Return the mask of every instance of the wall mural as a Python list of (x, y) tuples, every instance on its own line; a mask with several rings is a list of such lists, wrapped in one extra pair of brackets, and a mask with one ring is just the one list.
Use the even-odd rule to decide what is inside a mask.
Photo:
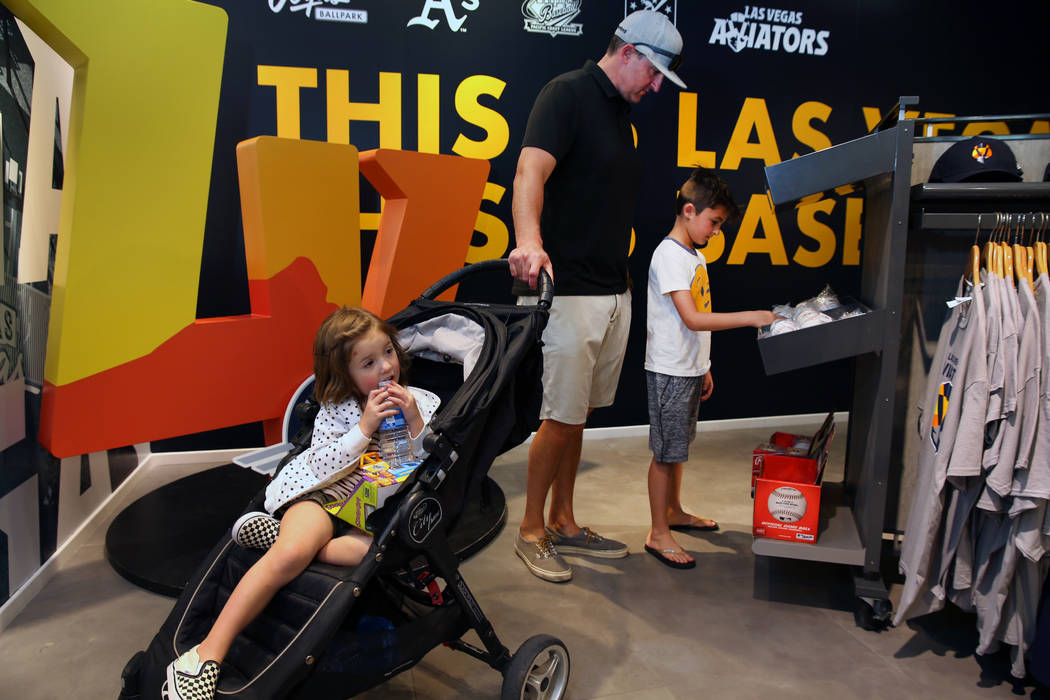
[[(7, 599), (136, 464), (131, 444), (259, 421), (269, 441), (286, 397), (309, 366), (309, 342), (319, 320), (332, 304), (360, 302), (388, 315), (441, 275), (448, 265), (506, 256), (514, 242), (510, 212), (515, 163), (531, 102), (547, 79), (600, 56), (616, 23), (635, 8), (665, 11), (685, 37), (682, 92), (667, 84), (631, 112), (645, 171), (629, 261), (635, 287), (644, 286), (650, 253), (670, 226), (675, 188), (697, 163), (715, 169), (729, 182), (745, 215), (705, 250), (719, 311), (800, 301), (830, 283), (841, 295), (857, 294), (864, 196), (848, 189), (777, 212), (765, 198), (762, 167), (865, 134), (901, 94), (921, 95), (921, 115), (1037, 113), (1039, 96), (1016, 67), (1038, 61), (1038, 22), (1018, 23), (1027, 5), (1007, 0), (994, 18), (975, 3), (956, 3), (953, 14), (903, 1), (835, 4), (798, 0), (781, 7), (660, 0), (521, 2), (486, 0), (157, 0), (146, 2), (59, 0), (6, 0), (5, 5), (50, 43), (71, 76), (64, 92), (42, 85), (40, 60), (9, 13), (2, 13), (5, 63), (0, 65), (4, 215), (0, 331), (0, 555), (0, 601)], [(765, 378), (751, 330), (720, 333), (713, 352), (720, 388), (703, 413), (709, 419), (845, 410), (848, 404), (848, 362)], [(592, 426), (644, 424), (644, 294), (639, 294), (617, 405), (594, 413)], [(509, 284), (463, 284), (460, 297), (510, 301)], [(1010, 52), (960, 40), (975, 25), (983, 36), (1012, 36)], [(26, 167), (36, 136), (47, 153), (47, 168)], [(1036, 119), (1015, 129), (1047, 132), (1050, 124)], [(976, 128), (1008, 134), (1006, 124), (993, 122)], [(946, 124), (943, 133), (967, 133), (962, 124)], [(996, 98), (975, 86), (996, 84)]]

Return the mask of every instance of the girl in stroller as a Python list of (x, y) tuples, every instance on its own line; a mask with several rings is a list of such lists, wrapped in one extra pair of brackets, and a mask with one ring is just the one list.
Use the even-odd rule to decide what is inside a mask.
[(407, 366), (407, 357), (398, 342), (396, 329), (366, 310), (344, 307), (333, 312), (321, 325), (314, 342), (315, 397), (320, 404), (310, 448), (291, 461), (267, 487), (265, 506), (270, 513), (247, 513), (234, 526), (234, 540), (242, 545), (267, 550), (237, 584), (204, 640), (171, 663), (166, 670), (166, 689), (161, 693), (171, 700), (210, 699), (215, 695), (220, 665), (237, 635), (261, 612), (279, 589), (304, 571), (314, 559), (338, 566), (357, 566), (366, 554), (373, 537), (328, 513), (321, 505), (339, 494), (340, 481), (349, 478), (363, 453), (376, 450), (375, 434), (382, 420), (401, 409), (409, 428), (415, 454), (422, 456), (422, 443), (440, 399), (426, 390), (401, 386), (402, 372)]

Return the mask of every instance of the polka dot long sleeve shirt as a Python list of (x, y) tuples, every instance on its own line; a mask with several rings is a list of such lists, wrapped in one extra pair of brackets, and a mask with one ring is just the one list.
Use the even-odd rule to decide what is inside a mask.
[[(358, 465), (360, 456), (369, 451), (379, 451), (376, 435), (365, 436), (358, 425), (362, 415), (362, 407), (355, 398), (337, 405), (323, 404), (316, 417), (310, 447), (287, 464), (267, 487), (264, 507), (271, 513), (303, 495), (332, 484), (350, 475)], [(417, 456), (423, 457), (422, 441), (430, 432), (429, 424), (440, 402), (436, 394), (414, 387), (408, 387), (414, 396), (425, 426), (418, 435), (412, 436), (413, 450)]]

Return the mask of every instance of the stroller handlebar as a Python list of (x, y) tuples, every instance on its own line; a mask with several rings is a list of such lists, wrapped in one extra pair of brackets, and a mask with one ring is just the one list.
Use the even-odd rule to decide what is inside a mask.
[[(433, 299), (446, 290), (471, 276), (499, 268), (509, 271), (509, 260), (502, 258), (473, 263), (453, 272), (435, 283), (422, 292), (421, 297), (427, 299)], [(537, 305), (545, 309), (550, 309), (554, 293), (554, 286), (552, 280), (545, 270), (541, 269), (539, 274), (538, 285), (539, 299)]]

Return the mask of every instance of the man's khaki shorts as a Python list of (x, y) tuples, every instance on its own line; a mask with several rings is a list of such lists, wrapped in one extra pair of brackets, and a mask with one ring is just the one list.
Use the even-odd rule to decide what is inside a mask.
[[(554, 296), (549, 321), (543, 333), (543, 399), (539, 418), (543, 420), (551, 419), (570, 425), (584, 424), (590, 409), (612, 405), (615, 397), (631, 322), (631, 292), (627, 291), (618, 295), (590, 296)], [(535, 303), (535, 297), (519, 297), (519, 304)]]

